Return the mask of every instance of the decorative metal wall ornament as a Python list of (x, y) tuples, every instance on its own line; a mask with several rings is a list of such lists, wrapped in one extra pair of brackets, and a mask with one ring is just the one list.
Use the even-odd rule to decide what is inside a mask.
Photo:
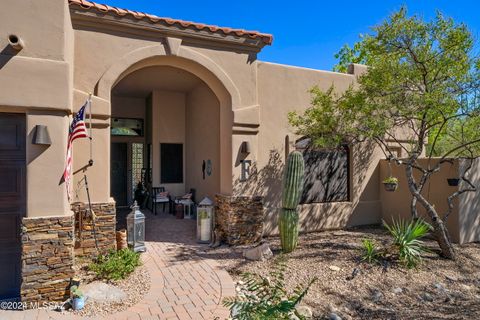
[(243, 182), (247, 181), (250, 175), (250, 172), (251, 160), (241, 160), (241, 174), (240, 181)]
[(211, 176), (212, 172), (212, 162), (209, 158), (207, 161), (206, 168), (206, 172), (208, 176)]

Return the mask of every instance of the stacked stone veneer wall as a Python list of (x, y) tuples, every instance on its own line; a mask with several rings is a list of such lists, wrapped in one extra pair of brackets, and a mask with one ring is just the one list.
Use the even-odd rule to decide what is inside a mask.
[(93, 257), (97, 255), (97, 252), (95, 242), (95, 234), (100, 254), (116, 249), (116, 238), (115, 234), (116, 228), (116, 211), (114, 202), (106, 203), (92, 203), (92, 209), (96, 216), (95, 225), (95, 229), (88, 208), (88, 203), (72, 203), (72, 209), (75, 213), (75, 257)]
[(263, 236), (264, 220), (263, 197), (236, 196), (216, 195), (215, 228), (218, 236), (229, 245), (236, 245), (251, 244), (259, 242)]
[(62, 301), (68, 297), (70, 282), (74, 274), (73, 267), (73, 247), (74, 241), (73, 216), (64, 216), (60, 217), (32, 218), (23, 218), (22, 225), (22, 278), (21, 293), (22, 301), (29, 302)]

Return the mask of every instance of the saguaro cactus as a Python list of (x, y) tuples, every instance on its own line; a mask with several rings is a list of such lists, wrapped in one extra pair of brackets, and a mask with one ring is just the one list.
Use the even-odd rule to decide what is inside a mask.
[(279, 219), (279, 229), (280, 233), (282, 250), (286, 253), (291, 252), (295, 249), (298, 243), (298, 223), (299, 219), (297, 209), (303, 188), (304, 180), (304, 162), (302, 154), (297, 151), (295, 151), (289, 154), (284, 174), (283, 185), (282, 207)]

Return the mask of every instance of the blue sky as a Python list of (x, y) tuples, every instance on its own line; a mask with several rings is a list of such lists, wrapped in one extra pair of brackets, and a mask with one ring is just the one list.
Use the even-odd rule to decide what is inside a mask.
[(259, 60), (318, 69), (331, 70), (336, 61), (334, 55), (346, 42), (351, 44), (357, 40), (359, 34), (369, 32), (369, 28), (381, 21), (404, 4), (408, 7), (410, 14), (414, 13), (429, 19), (434, 16), (437, 9), (459, 22), (465, 22), (478, 40), (480, 29), (480, 0), (430, 0), (404, 1), (384, 0), (378, 1), (368, 0), (306, 1), (302, 0), (290, 1), (244, 1), (240, 0), (232, 1), (148, 0), (95, 0), (98, 2), (120, 7), (154, 14), (159, 16), (251, 30), (274, 34), (273, 46), (265, 47), (259, 55)]

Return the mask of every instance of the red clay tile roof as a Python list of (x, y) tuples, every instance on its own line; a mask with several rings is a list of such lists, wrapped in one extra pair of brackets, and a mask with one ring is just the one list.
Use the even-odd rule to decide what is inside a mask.
[(226, 35), (234, 35), (238, 37), (247, 37), (253, 39), (260, 38), (265, 44), (270, 45), (273, 40), (273, 36), (270, 34), (261, 33), (256, 31), (250, 31), (239, 29), (234, 29), (226, 27), (221, 27), (174, 19), (161, 17), (145, 13), (114, 7), (85, 0), (68, 0), (70, 6), (74, 5), (86, 10), (95, 9), (103, 13), (112, 13), (121, 17), (129, 15), (139, 20), (146, 18), (153, 23), (163, 22), (169, 25), (178, 25), (185, 28), (192, 27), (196, 28), (198, 30), (207, 30), (213, 33), (217, 33), (222, 32)]

